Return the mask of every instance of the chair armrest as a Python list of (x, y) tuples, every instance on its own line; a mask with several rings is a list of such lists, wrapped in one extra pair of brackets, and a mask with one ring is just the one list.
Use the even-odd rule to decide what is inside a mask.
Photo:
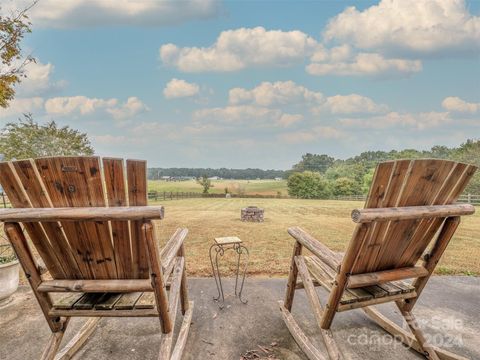
[(446, 217), (466, 215), (470, 215), (475, 212), (475, 208), (470, 204), (452, 204), (450, 205), (413, 206), (403, 207), (380, 208), (358, 209), (353, 210), (351, 216), (353, 221), (357, 223), (365, 223), (372, 222), (403, 220), (442, 217)]
[(288, 229), (288, 233), (294, 238), (301, 244), (310, 251), (321, 260), (337, 272), (342, 260), (342, 255), (333, 251), (316, 239), (299, 227), (293, 227)]
[(0, 221), (7, 222), (46, 222), (69, 221), (91, 221), (130, 220), (163, 219), (164, 215), (164, 210), (163, 206), (133, 206), (131, 207), (79, 207), (57, 208), (24, 208), (0, 209)]
[(166, 277), (169, 268), (173, 269), (173, 262), (177, 255), (179, 250), (183, 245), (183, 243), (188, 233), (188, 229), (184, 228), (178, 228), (176, 231), (168, 241), (165, 246), (161, 249), (160, 254), (161, 263), (163, 272)]

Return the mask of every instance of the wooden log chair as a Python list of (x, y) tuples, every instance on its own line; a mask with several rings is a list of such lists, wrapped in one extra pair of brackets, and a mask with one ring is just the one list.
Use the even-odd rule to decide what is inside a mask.
[[(0, 210), (0, 221), (4, 222), (4, 230), (14, 249), (52, 333), (41, 359), (70, 359), (83, 345), (102, 317), (159, 317), (161, 328), (159, 359), (180, 360), (185, 345), (192, 317), (193, 303), (188, 300), (183, 243), (188, 229), (178, 229), (163, 248), (159, 251), (152, 220), (164, 218), (163, 206), (147, 206), (146, 161), (126, 160), (126, 168), (122, 159), (90, 157), (52, 157), (0, 163), (0, 183), (15, 208)], [(85, 317), (89, 318), (81, 329), (62, 350), (58, 351), (63, 336), (71, 317)], [(173, 332), (179, 301), (184, 318), (173, 347)], [(36, 253), (41, 258), (49, 275), (42, 272)], [(24, 230), (32, 242), (27, 240)]]
[[(377, 166), (364, 209), (352, 211), (352, 218), (357, 224), (345, 254), (335, 252), (297, 226), (287, 230), (295, 241), (285, 298), (279, 305), (284, 320), (294, 339), (309, 359), (321, 360), (326, 358), (303, 332), (291, 314), (295, 290), (304, 289), (327, 350), (329, 359), (339, 359), (344, 358), (336, 344), (330, 328), (334, 317), (338, 312), (360, 308), (381, 327), (412, 348), (430, 359), (465, 359), (457, 355), (429, 344), (414, 317), (412, 310), (460, 222), (460, 216), (474, 213), (474, 207), (469, 204), (455, 204), (456, 200), (463, 191), (476, 170), (476, 166), (450, 161), (425, 159), (419, 160), (400, 160), (381, 163)], [(410, 333), (380, 313), (372, 305), (394, 301), (408, 326)], [(314, 286), (321, 286), (329, 292), (327, 304), (323, 307)], [(308, 249), (312, 256), (302, 256), (302, 248)], [(404, 282), (405, 279), (414, 279), (411, 283)]]

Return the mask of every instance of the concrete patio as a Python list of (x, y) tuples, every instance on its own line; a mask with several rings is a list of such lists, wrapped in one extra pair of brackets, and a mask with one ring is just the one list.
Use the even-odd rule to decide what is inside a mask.
[[(267, 356), (258, 346), (270, 348), (275, 359), (295, 360), (306, 359), (294, 342), (282, 320), (276, 302), (283, 297), (285, 279), (247, 279), (244, 295), (250, 301), (245, 306), (232, 297), (227, 298), (225, 310), (220, 310), (211, 299), (216, 291), (213, 279), (199, 278), (190, 280), (190, 296), (195, 303), (192, 325), (183, 360), (202, 359), (237, 360), (249, 350), (257, 350), (259, 355)], [(448, 276), (431, 278), (416, 308), (416, 313), (420, 321), (424, 321), (427, 334), (441, 334), (433, 337), (434, 342), (455, 353), (474, 359), (480, 359), (480, 278)], [(102, 320), (84, 348), (76, 355), (76, 359), (156, 359), (159, 345), (159, 321), (154, 318), (111, 318)], [(33, 295), (28, 287), (22, 286), (9, 304), (0, 308), (0, 360), (18, 360), (37, 359), (49, 337), (49, 331)], [(346, 356), (352, 359), (417, 359), (422, 357), (400, 345), (390, 343), (384, 331), (377, 326), (359, 309), (337, 315), (332, 328), (340, 348)], [(309, 316), (307, 304), (303, 292), (298, 292), (293, 311), (307, 335), (317, 334), (319, 346), (323, 348), (313, 317)], [(72, 322), (65, 336), (64, 343), (68, 341), (85, 320), (76, 318)], [(392, 305), (379, 306), (381, 312), (399, 321), (399, 316)], [(232, 290), (233, 284), (230, 280), (225, 282), (226, 293)], [(322, 291), (321, 295), (324, 300), (326, 294)]]

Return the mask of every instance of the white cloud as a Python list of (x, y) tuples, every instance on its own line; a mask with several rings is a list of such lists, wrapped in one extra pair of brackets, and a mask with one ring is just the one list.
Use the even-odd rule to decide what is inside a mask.
[(270, 65), (281, 66), (303, 61), (305, 57), (313, 53), (318, 44), (313, 38), (300, 31), (267, 30), (261, 26), (254, 28), (242, 28), (221, 32), (215, 43), (209, 47), (188, 47), (180, 48), (173, 44), (167, 44), (160, 47), (160, 57), (164, 64), (175, 67), (184, 72), (200, 72), (205, 71), (220, 72), (241, 70), (249, 66), (255, 66)]
[(123, 135), (115, 135), (108, 134), (104, 135), (92, 135), (91, 138), (94, 144), (105, 145), (109, 146), (114, 145), (119, 145), (127, 143), (129, 141), (129, 137), (127, 137)]
[(291, 144), (310, 142), (321, 139), (340, 139), (346, 136), (343, 132), (333, 127), (325, 126), (318, 126), (313, 128), (306, 131), (307, 130), (293, 132), (289, 133), (285, 133), (278, 136), (279, 140), (286, 143)]
[(223, 133), (225, 129), (217, 124), (205, 123), (199, 122), (195, 122), (189, 125), (188, 125), (183, 128), (184, 132), (189, 135), (196, 136), (202, 135), (205, 136), (210, 136), (218, 134)]
[(129, 97), (125, 103), (121, 104), (117, 107), (112, 107), (107, 109), (107, 112), (112, 115), (114, 119), (121, 120), (131, 118), (139, 114), (150, 110), (141, 100), (136, 97)]
[(274, 83), (268, 82), (263, 82), (251, 90), (249, 90), (242, 88), (234, 88), (229, 91), (229, 104), (255, 103), (261, 106), (265, 106), (300, 103), (301, 104), (310, 102), (314, 103), (322, 101), (323, 95), (319, 92), (315, 92), (308, 89), (303, 86), (299, 85), (292, 81), (287, 81), (283, 82), (279, 81)]
[(216, 121), (224, 123), (236, 123), (245, 122), (264, 121), (268, 121), (280, 118), (281, 114), (280, 110), (273, 109), (249, 105), (240, 105), (236, 106), (209, 108), (197, 110), (193, 113), (193, 120), (201, 120)]
[(352, 44), (358, 48), (365, 49), (374, 49), (383, 53), (408, 53), (412, 55), (427, 54), (454, 50), (479, 52), (480, 46), (480, 17), (470, 14), (464, 0), (383, 0), (378, 4), (361, 11), (353, 7), (349, 7), (329, 21), (324, 33), (324, 40), (333, 41)]
[[(43, 64), (40, 60), (34, 61), (27, 63), (24, 68), (24, 75), (26, 76), (21, 78), (21, 82), (16, 87), (16, 95), (24, 98), (32, 96), (38, 96), (54, 90), (58, 90), (64, 86), (66, 82), (64, 81), (53, 81), (52, 77), (54, 70), (54, 66), (50, 63)], [(21, 64), (20, 59), (14, 66), (20, 66)]]
[(340, 119), (339, 123), (345, 127), (362, 128), (384, 129), (393, 127), (414, 128), (412, 129), (422, 130), (439, 126), (450, 123), (451, 119), (447, 112), (428, 112), (412, 114), (413, 113), (406, 113), (390, 112), (386, 114), (363, 119), (354, 118), (348, 118)]
[(310, 60), (314, 62), (341, 62), (345, 61), (349, 59), (353, 56), (353, 51), (352, 47), (346, 44), (339, 46), (330, 48), (326, 48), (323, 44), (320, 44), (315, 51), (312, 56)]
[(172, 66), (183, 72), (213, 72), (238, 71), (248, 67), (269, 66), (284, 66), (303, 63), (309, 57), (311, 63), (305, 67), (310, 75), (361, 76), (402, 76), (416, 73), (422, 70), (422, 59), (433, 54), (447, 54), (455, 57), (467, 52), (480, 54), (480, 17), (470, 14), (463, 0), (382, 0), (378, 5), (372, 6), (361, 12), (352, 6), (330, 20), (323, 34), (324, 44), (302, 31), (267, 30), (263, 27), (234, 29), (221, 32), (214, 43), (207, 47), (180, 47), (171, 43), (160, 47), (160, 58), (165, 65)]
[(163, 91), (164, 96), (168, 99), (176, 98), (189, 97), (193, 96), (199, 93), (199, 86), (194, 83), (188, 83), (187, 81), (174, 78), (168, 83)]
[(22, 114), (27, 113), (33, 113), (38, 110), (42, 109), (44, 103), (44, 99), (40, 97), (33, 97), (29, 98), (17, 98), (11, 101), (9, 107), (5, 109), (0, 107), (0, 118), (11, 118), (15, 117), (16, 118), (21, 117)]
[(282, 114), (278, 120), (278, 124), (284, 127), (288, 127), (303, 120), (303, 115), (299, 114)]
[(349, 95), (337, 95), (326, 98), (326, 101), (320, 106), (313, 109), (313, 113), (318, 113), (323, 111), (327, 111), (333, 114), (351, 114), (358, 113), (356, 114), (369, 113), (382, 113), (388, 111), (388, 106), (376, 103), (370, 98), (356, 94), (351, 94)]
[[(160, 26), (176, 24), (190, 20), (210, 18), (218, 13), (219, 5), (216, 0), (191, 0), (187, 1), (167, 0), (142, 0), (138, 1), (118, 0), (70, 0), (66, 1), (48, 0), (42, 0), (28, 12), (35, 26), (59, 28), (73, 28), (78, 27), (127, 25), (138, 26)], [(2, 3), (2, 10), (6, 12), (23, 8), (30, 4), (32, 0), (15, 0)]]
[(303, 116), (299, 114), (291, 114), (285, 113), (279, 109), (273, 109), (265, 107), (253, 105), (237, 105), (231, 106), (201, 109), (194, 112), (193, 117), (194, 121), (199, 122), (215, 122), (237, 126), (243, 124), (247, 124), (250, 126), (276, 126), (287, 127), (302, 120)]
[(465, 101), (458, 97), (446, 97), (442, 102), (442, 107), (446, 110), (454, 112), (475, 114), (480, 111), (480, 103), (470, 103)]
[(229, 103), (232, 105), (251, 104), (263, 107), (298, 105), (310, 109), (313, 113), (317, 114), (321, 112), (329, 112), (333, 114), (374, 113), (380, 113), (385, 112), (389, 109), (386, 105), (378, 104), (371, 99), (367, 97), (356, 94), (344, 95), (337, 95), (329, 97), (325, 97), (321, 92), (310, 90), (303, 86), (299, 85), (292, 81), (264, 82), (250, 90), (243, 88), (234, 88), (229, 91)]
[(78, 113), (82, 115), (90, 114), (99, 109), (104, 108), (110, 108), (116, 106), (118, 101), (115, 99), (107, 99), (89, 98), (85, 96), (74, 96), (70, 97), (57, 97), (49, 99), (45, 102), (45, 109), (48, 114), (67, 115), (74, 113)]
[(341, 54), (341, 59), (349, 61), (341, 61), (333, 60), (338, 56), (323, 56), (317, 52), (312, 58), (312, 61), (318, 61), (324, 59), (330, 62), (313, 62), (306, 67), (307, 72), (313, 75), (327, 75), (350, 76), (358, 76), (367, 75), (374, 76), (378, 75), (409, 74), (422, 71), (422, 64), (420, 60), (392, 59), (384, 58), (382, 55), (374, 53), (361, 53), (349, 58), (350, 53)]
[(140, 113), (148, 110), (148, 108), (141, 100), (136, 97), (129, 97), (125, 103), (119, 103), (118, 99), (113, 98), (109, 99), (89, 98), (85, 96), (73, 96), (71, 97), (57, 97), (48, 99), (45, 103), (45, 109), (48, 115), (87, 115), (95, 113), (96, 111), (103, 110), (110, 114), (114, 119), (121, 120), (133, 117)]

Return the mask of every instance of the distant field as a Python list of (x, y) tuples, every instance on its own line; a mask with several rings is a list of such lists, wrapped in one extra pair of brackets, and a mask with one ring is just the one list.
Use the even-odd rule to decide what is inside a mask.
[[(355, 225), (350, 219), (351, 209), (363, 207), (363, 202), (354, 202), (327, 200), (273, 199), (223, 198), (196, 198), (191, 199), (150, 202), (151, 206), (161, 204), (165, 206), (165, 220), (156, 221), (158, 238), (162, 247), (177, 227), (186, 227), (190, 230), (186, 241), (187, 267), (190, 276), (211, 276), (211, 267), (208, 254), (209, 249), (213, 242), (214, 237), (229, 236), (237, 236), (241, 238), (250, 251), (249, 275), (268, 276), (285, 276), (288, 272), (294, 240), (287, 233), (287, 227), (300, 226), (336, 251), (344, 251)], [(436, 274), (449, 274), (480, 275), (480, 208), (474, 216), (464, 216), (460, 226), (436, 270)], [(265, 223), (245, 223), (240, 220), (240, 209), (251, 204), (265, 209)], [(230, 255), (228, 264), (231, 273), (234, 268), (234, 259)], [(0, 244), (7, 243), (6, 239), (0, 236)], [(22, 283), (26, 282), (26, 278), (22, 275)], [(0, 224), (0, 234), (4, 231)]]
[[(208, 251), (214, 237), (227, 236), (239, 236), (245, 243), (251, 252), (249, 275), (278, 276), (288, 273), (293, 241), (286, 231), (289, 226), (301, 226), (336, 251), (344, 251), (355, 225), (350, 219), (350, 210), (363, 206), (362, 202), (352, 202), (324, 200), (269, 199), (190, 199), (165, 202), (166, 218), (158, 223), (158, 233), (163, 244), (177, 227), (186, 227), (190, 230), (186, 243), (188, 273), (197, 276), (211, 275)], [(458, 231), (437, 268), (438, 274), (457, 274), (480, 275), (480, 237), (478, 233), (480, 226), (480, 214), (477, 210), (476, 215), (464, 217)], [(245, 223), (240, 220), (240, 209), (248, 205), (255, 205), (265, 208), (265, 223)], [(231, 269), (233, 269), (233, 259), (231, 259)]]
[[(287, 189), (286, 180), (277, 181), (275, 180), (212, 180), (213, 187), (208, 191), (211, 193), (225, 193), (225, 188), (228, 188), (229, 192), (233, 194), (237, 194), (242, 193), (250, 195), (278, 195), (279, 191), (283, 197), (288, 195)], [(167, 192), (202, 192), (202, 187), (194, 180), (171, 182), (156, 180), (150, 180), (148, 183), (148, 187), (150, 191)]]

